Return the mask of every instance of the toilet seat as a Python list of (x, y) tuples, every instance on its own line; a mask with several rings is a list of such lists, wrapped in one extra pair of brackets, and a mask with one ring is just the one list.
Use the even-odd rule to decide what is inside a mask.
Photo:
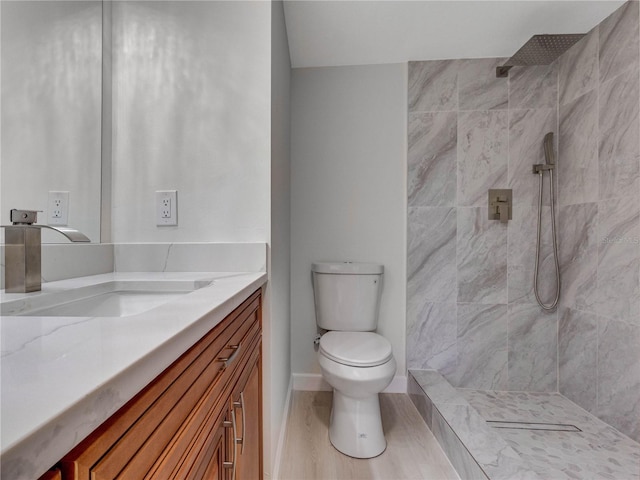
[(384, 364), (392, 358), (392, 348), (390, 342), (382, 336), (373, 332), (357, 332), (331, 331), (323, 335), (320, 340), (319, 353), (336, 362), (344, 365), (356, 367), (372, 367)]

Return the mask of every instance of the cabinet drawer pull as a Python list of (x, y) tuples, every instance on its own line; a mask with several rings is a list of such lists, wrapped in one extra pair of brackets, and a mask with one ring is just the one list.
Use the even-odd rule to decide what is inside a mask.
[(237, 457), (237, 449), (235, 440), (237, 437), (237, 428), (235, 412), (233, 408), (231, 408), (231, 412), (233, 428), (233, 449), (234, 453), (233, 458), (232, 480), (235, 480), (236, 475)]
[(242, 445), (240, 454), (243, 454), (244, 450), (244, 441), (246, 429), (245, 409), (244, 400), (244, 392), (240, 392), (240, 401), (233, 401), (233, 407), (242, 409), (242, 437), (235, 439), (236, 444)]
[(223, 468), (230, 469), (234, 467), (234, 462), (223, 462)]
[(222, 368), (227, 368), (234, 361), (241, 349), (242, 344), (237, 344), (239, 345), (232, 345), (227, 348), (231, 348), (235, 351), (228, 357), (219, 357), (217, 360), (224, 363), (224, 367)]

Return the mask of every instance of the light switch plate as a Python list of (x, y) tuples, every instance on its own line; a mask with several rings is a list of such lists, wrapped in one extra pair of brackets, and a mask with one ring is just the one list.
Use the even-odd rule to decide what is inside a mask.
[(156, 191), (156, 222), (157, 226), (174, 226), (178, 225), (177, 212), (177, 190), (168, 190), (164, 191)]
[(48, 191), (48, 198), (47, 225), (60, 225), (64, 226), (68, 225), (69, 203), (69, 191)]

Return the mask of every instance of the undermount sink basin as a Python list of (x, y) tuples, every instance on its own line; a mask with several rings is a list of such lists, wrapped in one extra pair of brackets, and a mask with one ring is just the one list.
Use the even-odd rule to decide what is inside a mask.
[(2, 303), (1, 312), (3, 316), (33, 316), (124, 317), (138, 314), (160, 306), (174, 299), (210, 284), (212, 280), (169, 280), (135, 281), (119, 280), (105, 282), (85, 287), (54, 292), (43, 292), (39, 295)]

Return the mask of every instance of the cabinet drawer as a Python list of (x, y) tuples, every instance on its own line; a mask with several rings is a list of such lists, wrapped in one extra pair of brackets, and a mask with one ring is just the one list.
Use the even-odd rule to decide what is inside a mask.
[[(218, 385), (222, 388), (224, 379), (230, 376), (233, 364), (226, 368), (221, 358), (231, 358), (235, 352), (239, 358), (249, 333), (259, 326), (260, 290), (256, 292), (160, 375), (147, 387), (65, 457), (61, 463), (65, 478), (93, 480), (123, 478), (143, 478), (176, 434), (185, 420), (211, 388)], [(242, 344), (237, 351), (231, 347)], [(121, 476), (125, 469), (129, 474)]]
[[(239, 345), (238, 349), (233, 350), (234, 358), (228, 357), (231, 362), (228, 367), (218, 372), (216, 380), (208, 385), (195, 405), (179, 403), (169, 416), (174, 424), (180, 418), (179, 429), (158, 429), (120, 473), (117, 478), (127, 479), (136, 478), (164, 479), (171, 478), (185, 478), (171, 473), (178, 463), (193, 461), (189, 458), (194, 456), (194, 440), (202, 435), (208, 435), (213, 428), (215, 419), (223, 409), (226, 387), (234, 382), (239, 373), (245, 366), (248, 357), (260, 335), (260, 327), (256, 311), (244, 324), (249, 326), (248, 330), (243, 327), (238, 333), (238, 337), (242, 332), (243, 338), (233, 338), (234, 345)], [(163, 451), (159, 457), (157, 451)]]

